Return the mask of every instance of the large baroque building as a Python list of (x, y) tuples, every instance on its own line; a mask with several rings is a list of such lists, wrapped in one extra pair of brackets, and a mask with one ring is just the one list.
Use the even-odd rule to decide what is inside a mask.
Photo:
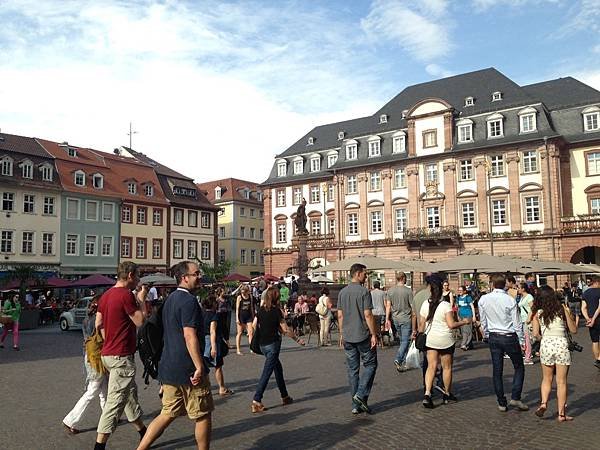
[(262, 191), (256, 183), (232, 178), (228, 178), (198, 184), (198, 187), (219, 210), (218, 216), (219, 240), (218, 257), (221, 262), (227, 260), (234, 263), (234, 271), (247, 276), (253, 277), (264, 273), (264, 257), (262, 253), (264, 238), (264, 216)]
[(362, 253), (397, 259), (408, 257), (438, 260), (469, 250), (578, 262), (600, 262), (600, 92), (570, 77), (524, 86), (520, 86), (495, 69), (491, 68), (407, 87), (371, 116), (316, 127), (276, 157), (268, 179), (263, 183), (265, 212), (265, 271), (277, 274), (293, 271), (297, 252), (293, 221), (298, 206), (305, 197), (310, 237), (308, 243), (309, 259), (329, 262)]

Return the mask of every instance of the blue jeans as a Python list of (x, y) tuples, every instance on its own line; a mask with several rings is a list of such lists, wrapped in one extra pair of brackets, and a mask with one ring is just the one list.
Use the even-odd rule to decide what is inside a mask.
[[(367, 401), (372, 387), (376, 372), (377, 366), (377, 355), (376, 348), (371, 349), (370, 337), (359, 343), (354, 343), (344, 342), (344, 347), (347, 364), (349, 382), (352, 396), (356, 395), (365, 402)], [(359, 377), (360, 361), (362, 360), (363, 366), (363, 374)]]
[(499, 406), (506, 406), (507, 402), (504, 391), (503, 378), (504, 354), (507, 354), (511, 359), (514, 369), (511, 400), (520, 400), (524, 381), (524, 367), (522, 351), (516, 334), (512, 335), (503, 335), (494, 333), (490, 333), (489, 340), (489, 346), (491, 354), (493, 369), (493, 383)]
[(282, 398), (287, 397), (288, 396), (283, 373), (283, 369), (279, 357), (281, 345), (281, 341), (280, 339), (266, 346), (261, 345), (260, 348), (266, 359), (260, 379), (253, 399), (257, 402), (261, 402), (266, 387), (273, 372), (275, 372), (275, 378)]
[(404, 364), (409, 347), (410, 343), (410, 338), (412, 331), (412, 325), (409, 321), (408, 323), (394, 321), (398, 336), (400, 341), (398, 351), (395, 358), (400, 364)]

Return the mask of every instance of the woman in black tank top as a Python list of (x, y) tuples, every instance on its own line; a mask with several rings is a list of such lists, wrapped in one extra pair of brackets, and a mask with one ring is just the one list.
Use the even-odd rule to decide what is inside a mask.
[(241, 347), (241, 339), (243, 331), (246, 330), (248, 334), (248, 344), (252, 339), (253, 329), (250, 325), (254, 318), (254, 313), (251, 295), (250, 294), (250, 290), (248, 285), (244, 285), (241, 289), (241, 292), (236, 301), (236, 321), (237, 329), (236, 342), (237, 354), (242, 356)]

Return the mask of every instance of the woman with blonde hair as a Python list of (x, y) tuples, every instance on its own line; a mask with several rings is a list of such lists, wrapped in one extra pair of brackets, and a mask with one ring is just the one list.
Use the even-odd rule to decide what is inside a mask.
[(269, 289), (262, 304), (259, 309), (252, 325), (258, 334), (257, 339), (262, 353), (266, 358), (262, 373), (251, 406), (252, 413), (264, 412), (267, 408), (262, 403), (262, 398), (271, 376), (274, 371), (277, 385), (281, 395), (282, 403), (284, 406), (292, 403), (293, 399), (288, 394), (285, 383), (282, 364), (279, 359), (281, 344), (281, 334), (284, 334), (295, 340), (299, 345), (304, 345), (304, 341), (298, 338), (293, 331), (288, 328), (279, 305), (280, 294), (278, 289)]
[(242, 356), (241, 347), (241, 339), (243, 331), (246, 330), (248, 335), (248, 342), (251, 342), (253, 333), (253, 329), (251, 325), (255, 316), (253, 303), (248, 285), (243, 285), (237, 298), (236, 303), (236, 321), (237, 327), (236, 344), (237, 354)]

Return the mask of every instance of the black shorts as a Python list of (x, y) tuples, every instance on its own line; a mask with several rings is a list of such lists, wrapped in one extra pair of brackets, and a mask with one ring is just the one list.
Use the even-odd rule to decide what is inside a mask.
[(434, 350), (438, 352), (441, 355), (452, 354), (450, 355), (454, 354), (455, 349), (455, 345), (453, 345), (449, 347), (444, 349), (438, 349), (434, 348), (426, 347), (426, 350)]
[(593, 343), (598, 343), (600, 340), (600, 326), (596, 325), (596, 326), (589, 328), (590, 337), (592, 342)]
[(248, 311), (240, 311), (239, 316), (239, 322), (242, 324), (247, 324), (253, 322), (253, 318), (252, 314)]

